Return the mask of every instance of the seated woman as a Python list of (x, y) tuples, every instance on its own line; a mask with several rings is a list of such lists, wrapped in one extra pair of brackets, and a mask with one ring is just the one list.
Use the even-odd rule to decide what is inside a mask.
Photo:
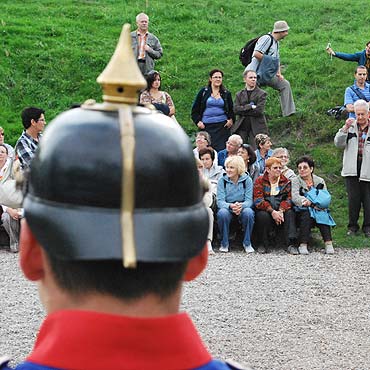
[(329, 254), (333, 254), (334, 252), (331, 233), (331, 226), (324, 224), (316, 223), (314, 218), (310, 217), (309, 207), (313, 206), (310, 200), (307, 199), (303, 194), (313, 188), (321, 188), (326, 189), (326, 185), (324, 179), (314, 174), (313, 173), (315, 165), (313, 159), (308, 156), (303, 156), (297, 160), (296, 165), (297, 163), (298, 176), (292, 180), (292, 202), (299, 208), (296, 213), (299, 226), (299, 245), (298, 249), (299, 253), (305, 255), (309, 254), (307, 247), (310, 235), (311, 228), (316, 225), (319, 229), (325, 244), (325, 253)]
[(166, 92), (160, 90), (161, 81), (161, 77), (159, 72), (155, 71), (150, 71), (146, 77), (147, 83), (147, 88), (141, 93), (140, 98), (140, 104), (151, 104), (155, 105), (157, 109), (161, 111), (165, 114), (168, 112), (168, 116), (172, 117), (175, 113), (175, 107), (172, 99), (170, 95)]
[[(10, 242), (10, 252), (17, 253), (19, 249), (19, 243), (20, 223), (21, 215), (23, 214), (23, 210), (19, 208), (13, 208), (7, 205), (1, 205), (2, 211), (1, 220), (5, 230), (9, 236)], [(12, 177), (13, 165), (13, 160), (8, 157), (8, 149), (4, 144), (0, 144), (0, 186), (3, 186), (3, 184), (7, 179)], [(10, 193), (8, 197), (11, 197)]]
[(284, 176), (290, 180), (291, 180), (296, 177), (296, 175), (293, 170), (287, 167), (289, 163), (290, 159), (289, 151), (285, 148), (280, 147), (273, 150), (272, 155), (272, 157), (275, 157), (280, 159), (283, 167), (281, 172)]
[(291, 194), (291, 182), (285, 176), (281, 174), (282, 167), (281, 160), (274, 157), (272, 157), (266, 160), (266, 170), (263, 176), (258, 177), (254, 184), (254, 188), (253, 193), (256, 212), (255, 235), (259, 253), (265, 253), (271, 247), (270, 240), (271, 234), (275, 231), (284, 232), (284, 244), (288, 245), (287, 252), (293, 254), (299, 254), (295, 244), (296, 238), (295, 215), (292, 209)]
[(206, 177), (210, 182), (211, 186), (211, 190), (213, 194), (217, 194), (217, 184), (219, 179), (223, 174), (223, 167), (215, 165), (215, 157), (214, 150), (210, 147), (199, 150), (199, 159), (202, 161), (203, 165), (202, 173), (204, 177)]
[(0, 144), (1, 144), (5, 145), (8, 151), (8, 157), (11, 159), (15, 158), (14, 157), (14, 148), (10, 145), (6, 143), (5, 142), (5, 132), (3, 128), (1, 126), (0, 128)]
[(256, 162), (256, 155), (253, 149), (250, 145), (246, 144), (242, 144), (242, 145), (238, 150), (238, 155), (242, 157), (244, 161), (246, 168), (246, 173), (252, 178), (253, 184), (257, 178), (260, 174), (259, 166)]
[(265, 164), (266, 160), (272, 156), (272, 152), (271, 147), (272, 145), (271, 140), (269, 136), (265, 134), (257, 134), (255, 138), (256, 146), (257, 148), (255, 152), (257, 158), (256, 161), (259, 167), (260, 171), (260, 175), (263, 175), (265, 171)]
[(204, 166), (203, 165), (202, 161), (200, 159), (196, 159), (196, 162), (201, 183), (203, 183), (204, 187), (204, 188), (208, 189), (204, 194), (203, 198), (203, 202), (206, 207), (208, 213), (209, 221), (209, 226), (207, 239), (207, 243), (208, 253), (210, 254), (214, 254), (214, 251), (212, 245), (213, 236), (214, 218), (213, 212), (211, 208), (211, 207), (213, 203), (213, 196), (211, 191), (209, 188), (209, 181), (203, 176), (203, 172), (202, 171)]
[(253, 191), (253, 186), (251, 178), (245, 172), (245, 165), (243, 159), (239, 156), (233, 156), (226, 159), (225, 165), (226, 169), (226, 173), (219, 179), (217, 189), (217, 204), (218, 210), (217, 215), (217, 219), (219, 230), (222, 236), (221, 245), (219, 249), (222, 252), (229, 252), (229, 229), (232, 219), (237, 217), (241, 223), (244, 230), (243, 247), (246, 253), (253, 253), (254, 249), (251, 243), (251, 235), (254, 223), (254, 212), (251, 207), (253, 203), (252, 199)]
[(234, 121), (233, 103), (231, 94), (223, 85), (223, 72), (218, 69), (213, 69), (209, 74), (208, 86), (201, 88), (193, 102), (191, 116), (194, 123), (201, 130), (205, 130), (210, 134), (212, 141), (212, 146), (217, 152), (221, 150), (225, 149), (226, 142), (230, 134), (230, 128)]
[[(197, 133), (195, 141), (196, 146), (193, 150), (194, 156), (199, 159), (199, 151), (202, 149), (206, 148), (211, 147), (211, 138), (208, 132), (204, 131), (201, 131)], [(218, 163), (217, 151), (213, 149), (215, 157), (214, 162), (215, 166), (216, 165), (217, 167)]]

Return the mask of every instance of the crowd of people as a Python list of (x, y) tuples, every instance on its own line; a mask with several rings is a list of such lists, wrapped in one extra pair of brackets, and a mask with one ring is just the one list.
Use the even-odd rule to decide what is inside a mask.
[[(279, 41), (288, 35), (289, 25), (284, 21), (276, 21), (272, 32), (260, 37), (256, 43), (251, 61), (243, 73), (245, 88), (236, 93), (234, 101), (230, 92), (223, 84), (223, 71), (217, 68), (210, 71), (207, 85), (199, 90), (192, 105), (191, 118), (199, 130), (196, 136), (194, 154), (199, 161), (202, 176), (208, 179), (212, 200), (209, 205), (217, 232), (208, 239), (209, 252), (213, 252), (212, 244), (218, 236), (220, 240), (220, 251), (226, 252), (230, 249), (229, 232), (233, 219), (238, 219), (244, 232), (243, 247), (248, 254), (256, 250), (263, 253), (271, 249), (277, 232), (283, 232), (281, 241), (288, 252), (294, 254), (307, 254), (309, 231), (314, 225), (318, 225), (324, 239), (326, 253), (334, 253), (330, 229), (333, 223), (324, 226), (316, 221), (310, 208), (318, 210), (319, 206), (306, 199), (302, 192), (309, 193), (312, 188), (326, 189), (325, 181), (313, 174), (314, 160), (308, 157), (298, 159), (296, 172), (289, 167), (289, 151), (285, 148), (273, 149), (264, 112), (267, 94), (261, 87), (261, 82), (280, 91), (282, 114), (288, 116), (296, 112), (289, 82), (281, 74), (279, 60)], [(370, 101), (370, 86), (367, 82), (367, 67), (360, 65), (356, 68), (354, 85), (347, 88), (345, 94), (345, 104), (351, 119), (336, 136), (334, 145), (345, 148), (343, 174), (346, 179), (346, 185), (349, 198), (349, 212), (348, 235), (356, 234), (359, 230), (358, 220), (361, 204), (364, 209), (364, 221), (362, 229), (366, 236), (370, 237), (370, 205), (367, 172), (362, 164), (362, 158), (367, 162), (368, 123), (361, 127), (361, 118), (356, 120), (355, 101)], [(149, 18), (144, 12), (136, 16), (137, 30), (131, 32), (132, 46), (137, 63), (147, 82), (147, 87), (140, 93), (139, 104), (153, 104), (157, 110), (170, 117), (176, 122), (174, 102), (169, 93), (161, 90), (161, 74), (154, 69), (155, 61), (164, 54), (159, 39), (148, 31)], [(24, 131), (17, 142), (15, 152), (10, 145), (4, 143), (4, 135), (0, 139), (1, 175), (9, 169), (20, 167), (23, 172), (28, 168), (41, 138), (45, 123), (44, 110), (30, 106), (21, 113)], [(23, 212), (21, 207), (15, 208), (2, 205), (2, 218), (4, 226), (10, 237), (10, 250), (18, 251), (19, 221)], [(348, 170), (348, 143), (354, 143), (349, 150), (352, 156), (358, 159), (356, 169)], [(275, 69), (270, 82), (266, 78), (265, 70), (267, 63), (272, 61)], [(328, 48), (328, 53), (346, 60), (356, 60), (343, 54)], [(358, 135), (358, 142), (348, 141), (348, 135)], [(367, 66), (367, 48), (361, 55)], [(308, 173), (302, 177), (300, 169), (303, 165)], [(358, 132), (351, 133), (355, 121)], [(15, 174), (11, 173), (6, 179), (13, 179)], [(360, 104), (358, 110), (367, 108)], [(328, 213), (327, 207), (323, 212)]]

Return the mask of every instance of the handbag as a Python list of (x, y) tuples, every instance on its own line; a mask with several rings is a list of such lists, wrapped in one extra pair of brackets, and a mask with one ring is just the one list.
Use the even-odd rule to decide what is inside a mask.
[(338, 105), (330, 109), (326, 112), (326, 114), (333, 117), (337, 120), (346, 119), (348, 118), (348, 113), (345, 106), (343, 105)]

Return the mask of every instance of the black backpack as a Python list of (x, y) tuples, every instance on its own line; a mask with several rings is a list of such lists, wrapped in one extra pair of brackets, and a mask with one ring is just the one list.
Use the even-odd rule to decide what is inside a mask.
[[(246, 67), (250, 62), (251, 62), (255, 46), (259, 38), (265, 35), (261, 35), (248, 41), (247, 42), (244, 47), (240, 50), (239, 58), (242, 65)], [(273, 38), (271, 34), (267, 34), (270, 36), (271, 41), (269, 46), (267, 50), (266, 49), (266, 54), (267, 54), (271, 47), (273, 43)]]

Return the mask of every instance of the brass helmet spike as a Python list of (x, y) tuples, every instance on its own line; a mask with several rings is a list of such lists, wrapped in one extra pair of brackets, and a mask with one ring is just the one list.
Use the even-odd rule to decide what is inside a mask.
[(141, 89), (147, 86), (146, 81), (141, 72), (137, 64), (131, 45), (130, 24), (125, 24), (122, 29), (121, 35), (114, 53), (105, 69), (104, 70), (97, 79), (97, 81), (102, 87), (104, 94), (102, 99), (106, 102), (113, 103), (136, 104), (138, 100), (138, 94)]

